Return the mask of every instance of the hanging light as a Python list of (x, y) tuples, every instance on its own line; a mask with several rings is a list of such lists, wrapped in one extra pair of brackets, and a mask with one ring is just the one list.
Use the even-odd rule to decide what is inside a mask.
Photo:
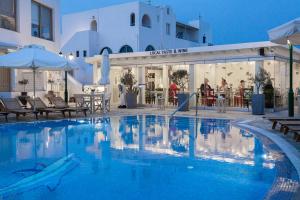
[(68, 60), (73, 60), (74, 58), (73, 54), (71, 52), (68, 58), (70, 59)]
[(63, 57), (63, 54), (60, 50), (59, 55), (61, 57)]

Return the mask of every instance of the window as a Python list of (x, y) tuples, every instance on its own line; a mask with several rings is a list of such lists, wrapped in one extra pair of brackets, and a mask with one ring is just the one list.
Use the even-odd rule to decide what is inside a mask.
[(148, 45), (145, 50), (146, 51), (155, 51), (155, 49), (152, 45)]
[(32, 19), (32, 36), (41, 38), (49, 40), (53, 40), (53, 36), (52, 29), (53, 31), (52, 22), (52, 9), (46, 7), (34, 1), (32, 1), (31, 11)]
[(167, 11), (167, 15), (171, 14), (170, 13), (170, 8), (168, 6)]
[(83, 52), (83, 57), (87, 57), (87, 51), (85, 49)]
[(151, 28), (151, 20), (149, 16), (145, 14), (142, 19), (142, 26), (149, 28)]
[(207, 43), (206, 42), (206, 35), (204, 35), (202, 39), (203, 44)]
[(80, 57), (80, 52), (78, 51), (76, 51), (76, 57)]
[(97, 22), (94, 18), (94, 16), (92, 22), (91, 20), (90, 29), (92, 31), (96, 31), (97, 33)]
[(0, 28), (8, 29), (9, 30), (16, 31), (16, 1), (18, 0), (0, 0)]
[(100, 51), (100, 55), (102, 55), (103, 51), (106, 49), (110, 55), (111, 54), (113, 53), (111, 49), (112, 48), (106, 47), (105, 47)]
[(171, 31), (171, 27), (169, 26), (172, 26), (168, 23), (166, 23), (166, 34), (169, 35), (170, 35)]
[(132, 46), (131, 48), (129, 45), (125, 45), (123, 46), (122, 46), (119, 52), (120, 53), (128, 53), (133, 52)]
[(130, 26), (135, 26), (135, 15), (133, 12), (130, 16)]

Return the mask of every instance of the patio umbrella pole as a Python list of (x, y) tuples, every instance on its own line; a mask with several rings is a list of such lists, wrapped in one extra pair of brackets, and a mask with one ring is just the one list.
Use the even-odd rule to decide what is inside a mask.
[(294, 100), (293, 83), (293, 46), (290, 42), (288, 45), (289, 45), (290, 61), (289, 60), (290, 66), (290, 87), (288, 97), (289, 97), (288, 101), (288, 105), (289, 117), (294, 117)]
[(65, 102), (68, 103), (68, 87), (67, 89), (68, 85), (67, 80), (68, 76), (68, 72), (66, 70), (65, 73), (65, 90), (64, 94), (65, 98)]
[(33, 104), (34, 102), (33, 110), (36, 111), (35, 99), (36, 97), (36, 69), (33, 65)]

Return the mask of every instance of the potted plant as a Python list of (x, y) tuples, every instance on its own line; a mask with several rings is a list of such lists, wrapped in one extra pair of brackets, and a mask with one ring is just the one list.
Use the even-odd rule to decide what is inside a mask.
[(265, 96), (265, 107), (268, 108), (274, 108), (274, 89), (271, 79), (269, 79), (263, 89), (263, 92)]
[(26, 90), (26, 85), (30, 82), (26, 79), (21, 79), (23, 80), (18, 81), (19, 84), (23, 86), (23, 92), (21, 92), (21, 96), (19, 96), (19, 99), (23, 105), (26, 105), (27, 103), (27, 98), (28, 98)]
[(51, 88), (50, 91), (53, 91), (53, 84), (56, 82), (52, 79), (48, 79), (48, 85), (49, 83)]
[(21, 96), (27, 96), (26, 87), (26, 85), (30, 82), (26, 79), (22, 79), (24, 80), (20, 80), (18, 83), (21, 85), (23, 85), (23, 92), (21, 92)]
[(180, 90), (181, 91), (177, 94), (178, 100), (178, 106), (182, 108), (179, 109), (179, 111), (188, 111), (189, 109), (189, 96), (190, 96), (189, 92), (185, 92), (186, 86), (186, 85), (188, 82), (188, 74), (187, 70), (178, 70), (174, 72), (173, 73), (170, 78), (171, 80), (179, 86)]
[(126, 97), (125, 95), (126, 104), (127, 108), (136, 108), (137, 106), (137, 96), (139, 92), (138, 87), (135, 86), (135, 85), (137, 82), (135, 78), (134, 74), (133, 74), (131, 69), (129, 69), (128, 72), (125, 73), (121, 79), (121, 83), (125, 85), (127, 90), (126, 91)]
[(261, 68), (260, 67), (257, 73), (256, 73), (255, 77), (254, 77), (250, 75), (250, 79), (255, 85), (256, 90), (256, 94), (253, 94), (252, 99), (252, 114), (255, 115), (264, 115), (265, 111), (265, 94), (262, 93), (261, 89), (263, 89), (271, 80), (271, 76), (265, 69)]

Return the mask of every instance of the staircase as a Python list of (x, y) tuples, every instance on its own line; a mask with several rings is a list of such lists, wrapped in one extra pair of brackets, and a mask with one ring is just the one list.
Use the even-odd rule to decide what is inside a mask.
[(68, 75), (68, 89), (69, 97), (75, 96), (73, 95), (76, 94), (81, 94), (84, 92), (82, 91), (83, 85), (72, 76), (69, 73)]

